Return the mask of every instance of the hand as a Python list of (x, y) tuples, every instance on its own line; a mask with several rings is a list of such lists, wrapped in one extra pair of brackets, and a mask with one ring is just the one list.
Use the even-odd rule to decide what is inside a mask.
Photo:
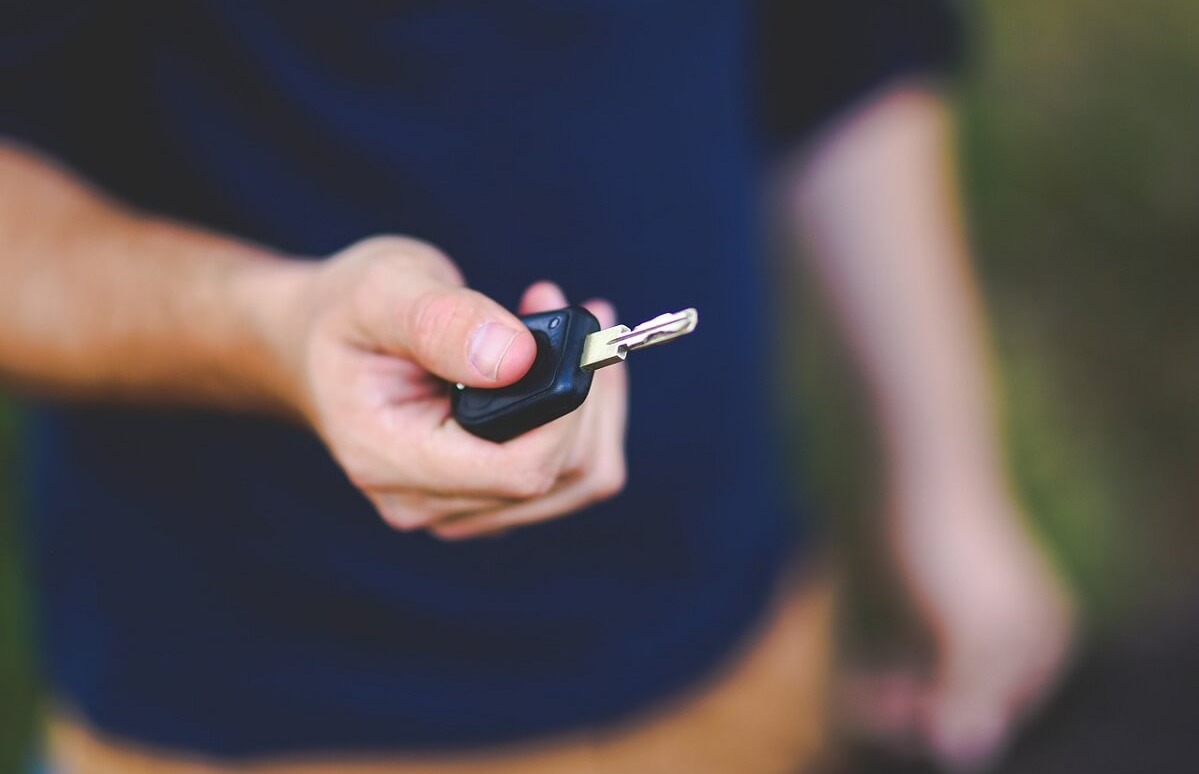
[[(542, 497), (450, 517), (433, 526), (432, 532), (443, 539), (459, 539), (504, 533), (514, 527), (553, 518), (614, 496), (623, 488), (626, 475), (624, 448), (627, 410), (627, 377), (625, 364), (618, 364), (595, 371), (591, 390), (583, 406), (571, 415), (577, 423), (577, 436), (554, 487)], [(563, 308), (568, 302), (561, 290), (549, 283), (541, 283), (528, 288), (520, 306), (521, 315)], [(617, 323), (615, 310), (604, 300), (591, 300), (582, 304), (597, 317), (602, 328), (612, 327)]]
[[(444, 538), (465, 538), (562, 515), (617, 494), (624, 482), (625, 383), (619, 368), (598, 376), (582, 409), (501, 445), (468, 434), (452, 420), (447, 382), (492, 389), (516, 382), (536, 359), (536, 341), (518, 319), (493, 301), (463, 286), (462, 276), (448, 259), (427, 244), (396, 237), (379, 237), (353, 245), (310, 273), (292, 313), (288, 362), (297, 387), (291, 403), (322, 438), (355, 486), (362, 490), (389, 524), (401, 530), (427, 529)], [(557, 287), (544, 282), (528, 289), (522, 307), (527, 312), (558, 308), (567, 303)], [(612, 325), (613, 311), (604, 301), (589, 305), (604, 325)]]
[(936, 660), (930, 676), (907, 671), (857, 678), (851, 695), (859, 722), (876, 736), (925, 748), (952, 770), (981, 770), (997, 758), (1017, 728), (1047, 698), (1070, 655), (1075, 612), (1069, 595), (1023, 526), (1022, 514), (1003, 487), (963, 485), (962, 480), (925, 495), (914, 488), (893, 497), (892, 543), (906, 582), (933, 634)]

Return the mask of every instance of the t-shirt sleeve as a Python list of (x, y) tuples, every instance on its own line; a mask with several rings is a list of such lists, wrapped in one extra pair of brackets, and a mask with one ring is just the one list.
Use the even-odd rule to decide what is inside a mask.
[(965, 44), (965, 26), (961, 10), (950, 0), (761, 0), (759, 23), (762, 62), (760, 89), (762, 131), (768, 146), (776, 149), (790, 146), (861, 97), (897, 76), (922, 73), (945, 74), (961, 66)]

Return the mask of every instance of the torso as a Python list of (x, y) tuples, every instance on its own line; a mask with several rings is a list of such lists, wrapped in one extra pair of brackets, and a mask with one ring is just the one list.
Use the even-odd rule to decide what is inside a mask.
[(460, 263), (470, 284), (508, 304), (534, 279), (556, 278), (573, 297), (607, 295), (630, 321), (693, 305), (704, 318), (693, 347), (665, 348), (633, 366), (627, 492), (609, 504), (501, 539), (452, 545), (387, 529), (311, 435), (270, 421), (203, 413), (46, 407), (34, 421), (36, 533), (49, 668), (55, 688), (97, 726), (120, 737), (216, 755), (431, 749), (506, 743), (619, 718), (694, 684), (726, 658), (762, 612), (792, 545), (765, 406), (762, 309), (753, 208), (756, 160), (751, 129), (746, 8), (734, 0), (533, 0), (322, 4), (287, 0), (98, 4), (72, 33), (44, 39), (38, 62), (69, 55), (55, 47), (95, 48), (94, 68), (52, 70), (67, 105), (17, 101), (31, 136), (103, 186), (143, 206), (305, 255), (323, 255), (371, 233), (400, 232), (434, 242)]

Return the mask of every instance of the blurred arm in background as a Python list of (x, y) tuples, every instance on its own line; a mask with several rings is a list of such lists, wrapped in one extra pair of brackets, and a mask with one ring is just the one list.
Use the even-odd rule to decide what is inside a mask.
[[(900, 83), (877, 93), (810, 143), (787, 186), (787, 205), (865, 379), (883, 440), (888, 535), (906, 584), (933, 633), (938, 654), (934, 674), (878, 678), (893, 694), (885, 703), (861, 681), (861, 722), (879, 735), (921, 743), (949, 765), (967, 767), (983, 764), (999, 750), (1016, 724), (1050, 688), (1068, 656), (1073, 618), (1070, 598), (1029, 535), (1007, 479), (994, 402), (985, 321), (961, 225), (950, 112), (941, 96), (919, 85)], [(896, 683), (908, 686), (901, 701), (895, 702)]]

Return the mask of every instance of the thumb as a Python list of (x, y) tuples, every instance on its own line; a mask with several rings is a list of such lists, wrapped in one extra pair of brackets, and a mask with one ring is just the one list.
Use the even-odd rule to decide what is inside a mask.
[(530, 368), (536, 356), (536, 342), (526, 327), (511, 313), (483, 294), (462, 287), (442, 286), (425, 290), (414, 297), (407, 312), (402, 315), (398, 342), (407, 355), (428, 371), (448, 381), (475, 387), (493, 388), (508, 385), (520, 379)]

